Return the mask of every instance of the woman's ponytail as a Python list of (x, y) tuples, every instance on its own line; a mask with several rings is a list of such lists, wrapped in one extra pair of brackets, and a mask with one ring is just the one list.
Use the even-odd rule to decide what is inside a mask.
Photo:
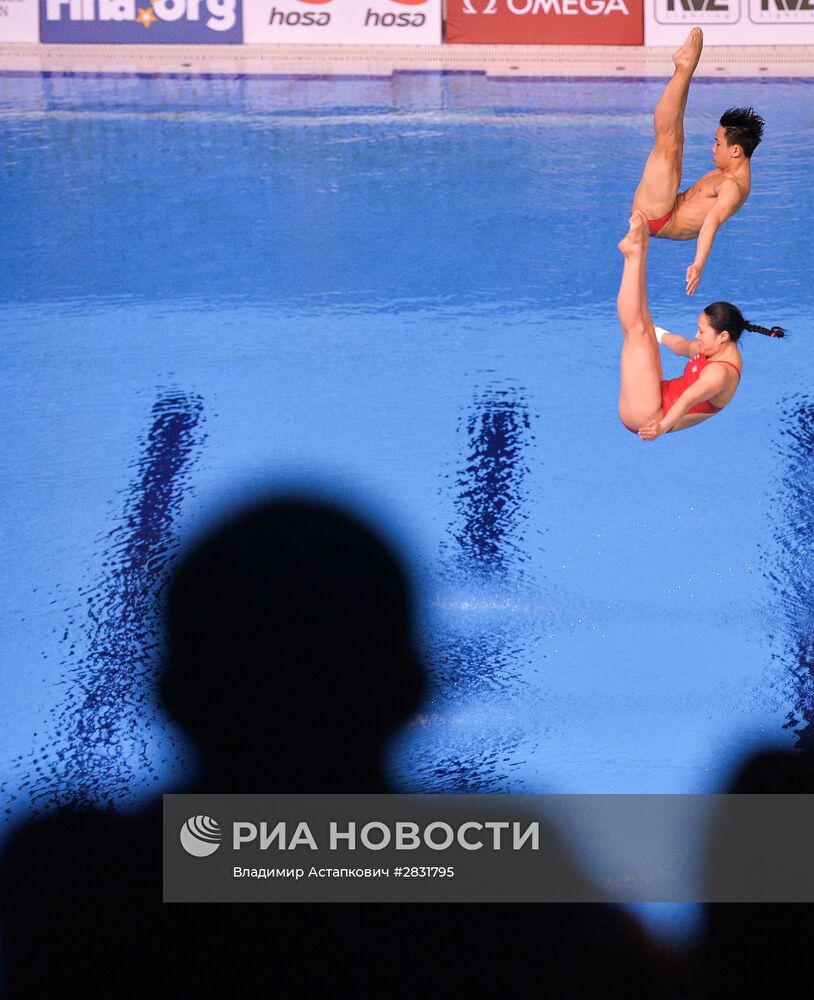
[(750, 332), (759, 333), (766, 336), (781, 338), (786, 336), (786, 332), (784, 328), (778, 326), (774, 326), (770, 328), (766, 328), (760, 325), (744, 322), (744, 329)]

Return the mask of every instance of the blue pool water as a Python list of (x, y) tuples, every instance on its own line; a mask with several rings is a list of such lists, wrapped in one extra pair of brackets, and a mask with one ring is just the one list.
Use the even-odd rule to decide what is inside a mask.
[(655, 243), (648, 277), (655, 322), (690, 335), (704, 302), (728, 298), (754, 322), (787, 326), (796, 337), (781, 342), (745, 335), (743, 384), (732, 407), (700, 428), (646, 446), (622, 429), (616, 415), (620, 337), (615, 312), (620, 239), (651, 134), (651, 111), (664, 81), (504, 81), (474, 75), (397, 74), (388, 80), (0, 77), (5, 361), (2, 381), (5, 610), (0, 775), (11, 814), (77, 793), (126, 803), (181, 782), (193, 766), (192, 753), (148, 693), (157, 659), (155, 593), (182, 539), (273, 482), (328, 493), (378, 519), (410, 558), (420, 583), (433, 695), (393, 748), (393, 774), (404, 789), (445, 791), (688, 792), (719, 790), (739, 755), (754, 746), (811, 740), (814, 571), (814, 393), (811, 389), (814, 238), (811, 224), (814, 117), (811, 85), (803, 81), (700, 81), (693, 87), (687, 117), (686, 182), (709, 168), (712, 136), (724, 106), (752, 103), (767, 120), (765, 142), (754, 155), (754, 191), (744, 210), (723, 228), (695, 300), (682, 291), (693, 244)]

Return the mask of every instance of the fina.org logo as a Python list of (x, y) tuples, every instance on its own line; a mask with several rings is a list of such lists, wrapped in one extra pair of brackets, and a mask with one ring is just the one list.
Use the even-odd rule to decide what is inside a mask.
[(654, 0), (654, 10), (656, 22), (663, 24), (686, 24), (691, 25), (726, 24), (736, 24), (741, 18), (741, 0)]
[(88, 22), (105, 21), (135, 21), (148, 29), (157, 21), (173, 22), (183, 18), (187, 21), (203, 21), (206, 28), (216, 31), (230, 31), (236, 24), (236, 0), (46, 0), (46, 17), (48, 21), (60, 22), (63, 18), (63, 10), (67, 15), (67, 20)]
[(222, 836), (219, 824), (215, 820), (207, 816), (199, 815), (189, 818), (183, 825), (180, 832), (180, 842), (185, 851), (189, 854), (196, 857), (206, 857), (211, 855), (220, 847)]

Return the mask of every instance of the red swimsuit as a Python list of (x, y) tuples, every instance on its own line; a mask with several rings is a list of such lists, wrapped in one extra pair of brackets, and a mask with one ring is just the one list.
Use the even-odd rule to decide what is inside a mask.
[[(674, 379), (661, 381), (662, 409), (664, 416), (666, 414), (685, 390), (698, 381), (703, 370), (709, 363), (722, 363), (730, 366), (740, 375), (740, 371), (737, 366), (729, 362), (721, 360), (710, 360), (699, 354), (690, 360), (685, 367), (683, 375)], [(720, 412), (721, 408), (708, 401), (703, 401), (696, 404), (688, 410), (688, 414), (714, 414)]]
[[(735, 370), (740, 378), (740, 369), (730, 362), (719, 360), (709, 360), (700, 354), (688, 361), (683, 374), (677, 378), (661, 381), (662, 413), (662, 419), (681, 395), (700, 378), (701, 373), (708, 364), (715, 363), (727, 364)], [(710, 415), (718, 413), (722, 408), (715, 405), (708, 401), (703, 401), (694, 405), (688, 410), (688, 414), (699, 414)], [(634, 433), (639, 432), (625, 424), (626, 429)]]

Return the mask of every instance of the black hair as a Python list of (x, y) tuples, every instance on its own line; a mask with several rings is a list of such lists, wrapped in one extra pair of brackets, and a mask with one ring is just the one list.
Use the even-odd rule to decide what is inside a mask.
[(786, 334), (785, 328), (774, 326), (768, 328), (747, 322), (738, 308), (729, 302), (717, 301), (705, 307), (704, 312), (714, 330), (719, 333), (728, 332), (731, 340), (736, 344), (744, 330), (775, 338), (783, 338)]
[(751, 158), (753, 151), (761, 141), (765, 122), (751, 107), (737, 108), (726, 109), (720, 119), (720, 124), (725, 130), (727, 144), (731, 146), (735, 144), (740, 145), (746, 157)]

